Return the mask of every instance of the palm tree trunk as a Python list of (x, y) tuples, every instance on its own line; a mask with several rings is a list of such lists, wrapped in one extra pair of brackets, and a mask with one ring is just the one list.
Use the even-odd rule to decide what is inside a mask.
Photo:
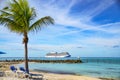
[(25, 67), (27, 72), (29, 73), (28, 60), (28, 52), (27, 43), (25, 43)]
[(27, 46), (28, 42), (28, 38), (27, 33), (24, 33), (23, 44), (24, 42), (25, 50), (25, 67), (28, 74), (29, 72), (28, 59), (28, 47)]

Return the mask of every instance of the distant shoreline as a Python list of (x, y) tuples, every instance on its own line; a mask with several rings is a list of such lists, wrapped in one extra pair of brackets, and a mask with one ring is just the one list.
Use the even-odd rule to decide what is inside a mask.
[[(43, 63), (41, 62), (47, 63), (51, 63), (49, 62), (54, 63), (58, 63), (56, 62), (62, 63), (66, 63), (65, 59), (66, 60), (73, 60), (71, 61), (66, 61), (69, 63), (87, 63), (91, 62), (100, 63), (107, 63), (112, 64), (110, 63), (116, 64), (120, 64), (120, 58), (118, 57), (79, 57), (81, 58), (76, 57), (62, 58), (53, 58), (39, 57), (29, 57), (29, 60), (32, 60), (29, 62), (33, 62), (31, 61), (36, 62), (34, 61), (38, 62)], [(0, 61), (13, 61), (11, 60), (15, 61), (19, 61), (17, 60), (24, 61), (24, 57), (0, 57)], [(55, 60), (60, 60), (58, 61), (57, 61)], [(59, 61), (61, 60), (63, 61)]]
[[(70, 59), (72, 60), (69, 59), (63, 60), (62, 59), (56, 60), (34, 60), (36, 59), (32, 60), (28, 59), (30, 60), (27, 61), (32, 62), (45, 63), (81, 63), (83, 62), (79, 59), (74, 60)], [(20, 59), (21, 60), (17, 60), (13, 59), (14, 60), (0, 60), (0, 62), (24, 62), (24, 60)]]

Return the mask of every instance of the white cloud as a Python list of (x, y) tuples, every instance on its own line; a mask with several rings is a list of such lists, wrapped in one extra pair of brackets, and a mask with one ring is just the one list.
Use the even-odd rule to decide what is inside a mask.
[(1, 45), (0, 46), (1, 51), (2, 49), (7, 50), (16, 50), (17, 48), (17, 50), (25, 48), (22, 46), (25, 46), (21, 43), (20, 43), (12, 42), (14, 43), (6, 42)]
[[(95, 7), (91, 7), (93, 8), (83, 10), (82, 14), (83, 13), (86, 13), (81, 15), (82, 16), (72, 15), (72, 16), (68, 13), (70, 12), (72, 7), (75, 6), (78, 1), (76, 0), (67, 1), (67, 2), (63, 0), (62, 1), (58, 1), (57, 4), (55, 0), (51, 0), (53, 1), (48, 1), (48, 3), (43, 2), (45, 3), (41, 2), (43, 1), (37, 1), (41, 3), (39, 3), (33, 2), (35, 1), (31, 2), (35, 4), (35, 7), (37, 10), (39, 17), (48, 16), (48, 15), (54, 18), (55, 19), (55, 23), (60, 25), (63, 26), (71, 26), (76, 28), (80, 28), (82, 30), (80, 31), (87, 30), (92, 30), (101, 31), (109, 33), (113, 32), (112, 33), (116, 31), (110, 30), (109, 31), (99, 26), (108, 26), (106, 25), (97, 25), (90, 21), (90, 19), (99, 14), (103, 11), (109, 7), (113, 4), (114, 4), (114, 1), (112, 0), (105, 0), (99, 1), (99, 4), (94, 6)], [(85, 1), (80, 0), (79, 3), (81, 4)], [(61, 6), (63, 7), (64, 5), (64, 8), (61, 8)], [(93, 25), (89, 24), (91, 23), (95, 25)], [(76, 16), (78, 17), (73, 17)], [(85, 22), (88, 21), (87, 23)], [(114, 27), (114, 22), (113, 25)], [(110, 26), (112, 26), (111, 24)], [(37, 4), (37, 7), (36, 5)], [(43, 14), (40, 14), (41, 13)], [(118, 34), (118, 31), (117, 32)]]
[[(84, 16), (85, 14), (84, 19), (85, 17), (88, 21), (89, 20), (101, 13), (115, 3), (115, 1), (113, 0), (100, 0), (102, 1), (97, 1), (99, 2), (98, 5), (97, 5), (93, 6), (95, 4), (92, 5), (90, 5), (94, 7), (87, 9), (86, 9), (81, 12), (81, 14), (82, 12)], [(89, 4), (88, 5), (89, 7)]]
[(82, 45), (74, 44), (67, 44), (59, 45), (55, 45), (43, 44), (44, 45), (38, 44), (29, 44), (29, 48), (40, 50), (47, 51), (57, 51), (55, 52), (60, 51), (58, 52), (64, 51), (62, 52), (67, 51), (68, 51), (72, 49), (76, 49), (78, 47)]
[[(85, 43), (86, 45), (90, 45), (93, 46), (91, 45), (96, 46), (104, 46), (111, 47), (115, 45), (120, 45), (120, 38), (115, 38), (117, 39), (113, 38), (108, 39), (110, 38), (96, 38), (98, 37), (94, 38), (96, 37), (92, 37), (90, 38), (83, 39), (81, 40), (77, 40), (78, 43)], [(89, 47), (90, 47), (91, 46), (89, 46)]]
[(110, 23), (103, 25), (99, 26), (103, 29), (103, 31), (110, 33), (114, 33), (119, 34), (120, 33), (120, 29), (119, 25), (120, 27), (120, 22), (116, 22), (114, 23)]

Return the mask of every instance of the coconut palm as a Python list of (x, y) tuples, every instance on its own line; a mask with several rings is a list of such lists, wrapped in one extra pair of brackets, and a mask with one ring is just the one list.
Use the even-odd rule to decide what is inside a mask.
[(28, 46), (27, 48), (28, 40), (28, 33), (31, 32), (35, 32), (39, 30), (42, 30), (40, 29), (44, 26), (48, 26), (50, 24), (54, 24), (54, 22), (53, 18), (49, 17), (51, 16), (46, 16), (37, 20), (36, 21), (36, 16), (35, 9), (30, 7), (27, 0), (11, 0), (13, 1), (9, 2), (9, 5), (1, 10), (0, 11), (0, 24), (1, 24), (5, 26), (11, 31), (16, 33), (24, 35), (23, 36), (23, 43), (25, 47), (25, 67), (28, 73), (29, 73), (28, 60)]

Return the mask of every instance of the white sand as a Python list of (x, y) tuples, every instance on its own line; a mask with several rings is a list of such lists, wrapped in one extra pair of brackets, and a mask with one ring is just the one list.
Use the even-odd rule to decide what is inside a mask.
[[(100, 79), (91, 77), (83, 76), (72, 75), (64, 74), (57, 74), (51, 73), (37, 72), (33, 71), (30, 73), (38, 74), (42, 74), (44, 77), (43, 76), (44, 80), (102, 80)], [(20, 79), (13, 77), (8, 76), (6, 77), (0, 77), (0, 80), (42, 80), (40, 79), (22, 79), (18, 78)]]
[(71, 75), (61, 74), (59, 74), (47, 73), (43, 73), (43, 74), (45, 78), (45, 79), (50, 80), (101, 80), (96, 78), (84, 76)]

